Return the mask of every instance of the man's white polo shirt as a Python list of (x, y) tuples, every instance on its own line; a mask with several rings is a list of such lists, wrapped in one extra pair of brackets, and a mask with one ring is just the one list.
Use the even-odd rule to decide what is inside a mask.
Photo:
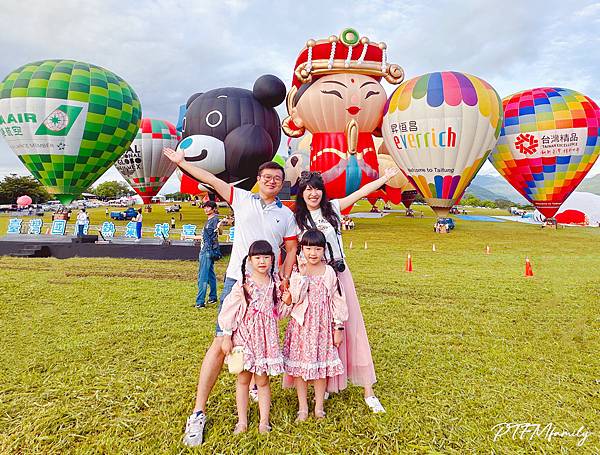
[(232, 187), (229, 202), (234, 211), (235, 219), (235, 229), (234, 240), (230, 260), (226, 273), (226, 277), (240, 281), (242, 277), (241, 272), (241, 265), (244, 258), (248, 253), (250, 245), (257, 240), (265, 240), (269, 242), (275, 254), (275, 267), (278, 267), (280, 247), (286, 240), (292, 240), (297, 238), (297, 226), (292, 211), (277, 199), (272, 203), (265, 205), (258, 195), (242, 189)]

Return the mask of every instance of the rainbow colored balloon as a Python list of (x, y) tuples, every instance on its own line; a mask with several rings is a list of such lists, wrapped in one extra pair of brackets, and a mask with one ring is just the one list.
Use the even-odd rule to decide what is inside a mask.
[(503, 98), (504, 122), (498, 144), (489, 159), (501, 175), (546, 217), (553, 217), (567, 197), (572, 193), (594, 164), (600, 152), (600, 143), (598, 139), (600, 127), (600, 111), (597, 104), (585, 95), (570, 89), (545, 87), (525, 91)]
[(405, 82), (396, 89), (385, 105), (382, 132), (388, 150), (400, 168), (409, 178), (438, 216), (445, 216), (464, 192), (496, 143), (502, 123), (502, 108), (499, 96), (490, 84), (477, 77), (459, 72), (437, 72), (423, 75)]

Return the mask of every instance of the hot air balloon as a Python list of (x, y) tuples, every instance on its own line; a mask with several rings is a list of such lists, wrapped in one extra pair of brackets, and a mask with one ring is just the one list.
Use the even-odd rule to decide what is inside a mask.
[[(263, 75), (256, 80), (252, 90), (228, 87), (214, 89), (207, 92), (192, 95), (188, 101), (185, 117), (183, 121), (182, 140), (177, 147), (184, 152), (186, 160), (228, 182), (241, 188), (249, 190), (256, 184), (259, 165), (273, 159), (279, 146), (281, 135), (279, 116), (274, 108), (285, 99), (285, 84), (274, 75)], [(189, 194), (197, 194), (204, 189), (199, 187), (199, 182), (185, 172), (181, 182), (180, 191)]]
[(600, 111), (597, 104), (585, 95), (570, 89), (546, 87), (523, 91), (503, 99), (504, 121), (498, 144), (490, 156), (490, 161), (502, 176), (546, 217), (553, 217), (567, 197), (572, 193), (594, 164), (600, 152), (599, 128), (600, 124)]
[[(341, 198), (357, 190), (362, 186), (378, 178), (378, 163), (372, 135), (378, 132), (381, 121), (381, 113), (387, 97), (380, 82), (383, 77), (390, 83), (399, 84), (405, 75), (399, 65), (387, 63), (386, 43), (371, 42), (367, 37), (362, 37), (353, 29), (347, 28), (338, 35), (319, 40), (308, 40), (298, 56), (294, 69), (292, 85), (287, 97), (287, 108), (289, 116), (283, 122), (283, 130), (289, 137), (300, 137), (307, 131), (312, 133), (310, 157), (310, 170), (321, 172), (329, 199)], [(351, 206), (343, 212), (350, 212)]]
[(179, 138), (175, 126), (168, 121), (144, 118), (141, 122), (140, 128), (136, 137), (125, 154), (120, 157), (114, 165), (125, 179), (142, 198), (144, 204), (150, 204), (153, 197), (157, 194), (176, 168), (176, 164), (170, 161), (162, 152), (163, 147), (176, 148)]
[(410, 209), (410, 208), (412, 204), (416, 199), (418, 192), (409, 182), (405, 188), (404, 187), (401, 196), (401, 200), (402, 204), (407, 208), (405, 209)]
[(26, 195), (24, 195), (19, 197), (18, 197), (16, 201), (18, 207), (26, 207), (32, 204), (32, 200), (30, 196)]
[(502, 123), (502, 107), (497, 93), (488, 83), (477, 77), (457, 72), (438, 72), (426, 74), (410, 80), (399, 86), (389, 99), (384, 109), (382, 132), (387, 148), (396, 162), (438, 216), (445, 216), (475, 176), (496, 143)]
[(105, 172), (127, 149), (137, 132), (141, 116), (140, 102), (132, 88), (122, 79), (106, 69), (86, 63), (69, 60), (47, 60), (27, 64), (10, 73), (0, 84), (0, 131), (7, 143), (36, 179), (64, 204), (68, 204)]

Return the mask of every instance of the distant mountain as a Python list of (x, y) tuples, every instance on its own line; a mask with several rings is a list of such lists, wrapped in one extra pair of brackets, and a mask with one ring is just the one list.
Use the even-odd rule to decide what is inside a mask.
[(526, 199), (521, 196), (501, 175), (478, 174), (467, 189), (466, 193), (473, 195), (480, 199), (487, 200), (506, 199), (521, 204), (527, 203)]
[(600, 174), (590, 177), (585, 178), (577, 188), (577, 192), (587, 192), (595, 194), (600, 196)]
[[(524, 204), (528, 202), (504, 179), (499, 175), (482, 174), (484, 175), (477, 175), (465, 192), (471, 194), (482, 200), (487, 200), (506, 199), (517, 203)], [(600, 195), (600, 174), (584, 179), (575, 191), (582, 192), (587, 192)]]

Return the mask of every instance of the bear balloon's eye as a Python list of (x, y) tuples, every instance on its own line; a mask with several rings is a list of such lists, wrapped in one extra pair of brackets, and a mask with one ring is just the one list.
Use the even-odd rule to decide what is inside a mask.
[(223, 119), (223, 116), (221, 112), (217, 110), (213, 110), (207, 114), (205, 121), (206, 121), (207, 125), (213, 128), (218, 127), (221, 123)]

